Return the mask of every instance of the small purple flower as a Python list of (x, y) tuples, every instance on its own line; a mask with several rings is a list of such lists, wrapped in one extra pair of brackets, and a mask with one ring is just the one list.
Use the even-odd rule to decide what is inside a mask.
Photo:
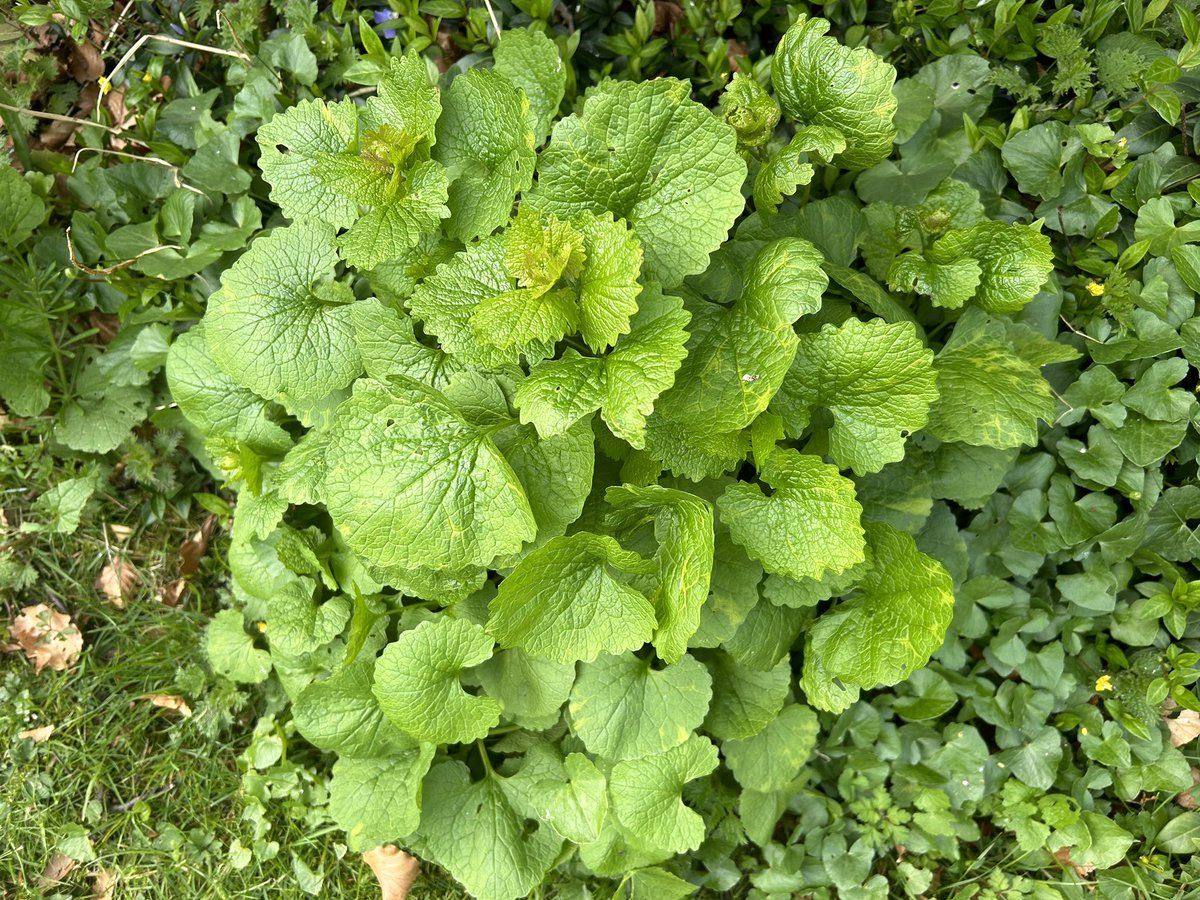
[(181, 36), (184, 35), (184, 30), (178, 25), (174, 23), (170, 23), (170, 28), (177, 34)]
[[(395, 17), (393, 13), (389, 10), (377, 10), (373, 12), (375, 24), (380, 24), (385, 22), (394, 21)], [(382, 36), (386, 39), (394, 39), (396, 36), (396, 31), (393, 29), (385, 29)]]

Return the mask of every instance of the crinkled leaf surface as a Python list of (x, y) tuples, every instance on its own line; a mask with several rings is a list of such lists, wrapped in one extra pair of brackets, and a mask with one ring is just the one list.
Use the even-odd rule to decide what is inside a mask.
[(340, 753), (343, 757), (386, 757), (391, 751), (407, 749), (413, 746), (414, 740), (400, 731), (385, 716), (372, 690), (374, 679), (374, 661), (369, 659), (359, 661), (330, 675), (327, 679), (312, 682), (294, 701), (293, 713), (297, 728), (306, 739), (322, 750)]
[(336, 262), (332, 227), (315, 223), (298, 223), (258, 238), (222, 277), (222, 287), (210, 297), (203, 331), (213, 358), (235, 382), (269, 400), (284, 394), (301, 399), (322, 397), (350, 383), (363, 370), (355, 342), (350, 310), (353, 297), (347, 286), (329, 280)]
[(860, 521), (862, 508), (855, 498), (854, 484), (839, 474), (837, 468), (791, 449), (773, 452), (761, 466), (760, 477), (773, 491), (768, 497), (758, 485), (741, 482), (729, 486), (716, 503), (721, 519), (729, 528), (732, 537), (769, 571), (795, 578), (821, 578), (827, 570), (836, 574), (864, 560), (863, 530)]
[(711, 679), (704, 666), (691, 656), (683, 656), (679, 662), (661, 669), (652, 668), (649, 661), (630, 654), (600, 656), (595, 662), (582, 665), (569, 704), (572, 728), (590, 752), (605, 759), (629, 759), (659, 753), (683, 743), (704, 719), (712, 696)]
[(877, 471), (903, 458), (906, 436), (925, 427), (930, 406), (938, 397), (932, 352), (923, 346), (913, 326), (907, 323), (888, 324), (879, 318), (865, 322), (852, 318), (837, 326), (827, 325), (818, 332), (802, 335), (796, 358), (771, 408), (781, 411), (789, 435), (799, 437), (809, 423), (812, 412), (819, 407), (830, 410), (834, 421), (829, 436), (829, 453), (839, 465), (861, 474)]
[(516, 400), (523, 422), (532, 422), (543, 436), (557, 435), (598, 409), (612, 432), (637, 448), (643, 447), (645, 422), (659, 395), (674, 382), (676, 369), (684, 357), (689, 317), (678, 298), (663, 296), (658, 288), (647, 288), (643, 293), (630, 332), (619, 339), (615, 348), (603, 357), (586, 357), (568, 348), (561, 358), (540, 363), (517, 389)]
[(558, 48), (552, 40), (543, 33), (529, 28), (508, 28), (501, 33), (494, 50), (494, 70), (522, 90), (528, 98), (535, 142), (540, 145), (550, 132), (552, 123), (565, 94), (567, 71), (563, 64)]
[(612, 537), (583, 532), (554, 539), (528, 555), (501, 583), (497, 596), (490, 606), (489, 629), (503, 647), (519, 647), (528, 653), (565, 663), (595, 659), (601, 652), (614, 653), (637, 648), (650, 640), (656, 624), (655, 609), (649, 598), (623, 581), (622, 574), (646, 570), (646, 560), (622, 548)]
[(565, 219), (581, 212), (602, 213), (606, 211), (629, 222), (645, 253), (644, 275), (669, 287), (706, 267), (708, 255), (719, 246), (745, 204), (740, 191), (747, 169), (736, 151), (735, 131), (689, 97), (688, 83), (666, 77), (640, 83), (605, 81), (588, 93), (581, 112), (555, 124), (551, 142), (538, 163), (538, 188), (527, 201)]
[(399, 840), (415, 831), (420, 821), (422, 780), (428, 771), (436, 749), (433, 744), (422, 743), (384, 757), (364, 758), (343, 755), (334, 763), (329, 791), (329, 812), (338, 826), (345, 830), (350, 849), (359, 851)]
[(482, 737), (499, 722), (501, 706), (493, 697), (468, 695), (462, 688), (460, 677), (465, 668), (479, 664), (491, 657), (494, 643), (482, 628), (464, 620), (444, 617), (426, 622), (402, 634), (386, 648), (376, 664), (374, 692), (385, 715), (403, 732), (419, 740), (436, 744), (468, 742)]
[(731, 772), (743, 788), (765, 792), (782, 790), (795, 778), (801, 768), (809, 759), (815, 747), (819, 731), (819, 725), (816, 714), (806, 706), (794, 704), (786, 706), (759, 734), (745, 739), (727, 741), (722, 744), (722, 753)]
[(353, 396), (338, 408), (326, 443), (324, 489), (331, 516), (352, 549), (377, 565), (453, 569), (488, 564), (498, 554), (513, 553), (536, 534), (536, 523), (520, 481), (483, 428), (471, 425), (443, 395), (414, 381), (397, 378), (387, 387), (367, 379), (356, 383)]
[(828, 21), (801, 13), (780, 41), (775, 51), (772, 76), (777, 98), (786, 113), (804, 124), (825, 126), (844, 134), (846, 147), (837, 160), (848, 169), (867, 169), (890, 154), (896, 132), (893, 120), (898, 105), (892, 91), (896, 76), (896, 70), (868, 48), (849, 49), (826, 34), (830, 26)]

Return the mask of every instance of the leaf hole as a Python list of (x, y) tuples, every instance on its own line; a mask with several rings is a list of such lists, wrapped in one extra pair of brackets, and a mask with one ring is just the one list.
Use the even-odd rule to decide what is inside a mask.
[(953, 81), (950, 86), (954, 90), (958, 90), (960, 87), (960, 82), (956, 81)]

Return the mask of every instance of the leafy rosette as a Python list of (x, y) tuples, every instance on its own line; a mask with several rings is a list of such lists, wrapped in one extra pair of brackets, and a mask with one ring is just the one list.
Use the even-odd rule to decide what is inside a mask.
[[(952, 578), (915, 538), (907, 501), (880, 488), (881, 470), (900, 471), (914, 433), (949, 443), (1009, 447), (1033, 441), (1048, 391), (1037, 368), (1055, 355), (1001, 315), (1031, 297), (1046, 272), (1009, 247), (1033, 241), (963, 213), (928, 252), (929, 283), (976, 268), (972, 303), (936, 354), (912, 309), (855, 266), (862, 212), (843, 196), (779, 209), (819, 165), (868, 166), (890, 147), (890, 68), (864, 51), (846, 51), (802, 19), (776, 55), (776, 92), (795, 135), (748, 180), (745, 156), (771, 146), (779, 108), (760, 83), (737, 79), (719, 115), (692, 100), (685, 81), (601, 82), (563, 119), (564, 70), (554, 43), (525, 30), (503, 34), (492, 67), (456, 75), (442, 91), (418, 56), (395, 59), (366, 103), (305, 101), (261, 129), (262, 172), (288, 224), (271, 230), (227, 270), (200, 326), (173, 344), (167, 370), (179, 408), (204, 436), (212, 461), (239, 490), (229, 559), (237, 596), (265, 623), (271, 665), (292, 700), (296, 727), (315, 746), (335, 754), (330, 808), (356, 850), (399, 840), (450, 871), (476, 897), (526, 897), (559, 865), (644, 883), (651, 896), (680, 896), (691, 887), (663, 864), (700, 846), (737, 796), (781, 811), (815, 740), (815, 711), (847, 709), (861, 691), (898, 683), (924, 664), (943, 639), (955, 603)], [(896, 241), (867, 260), (908, 285), (912, 239), (896, 225)], [(857, 77), (864, 94), (833, 117), (815, 83), (849, 91)], [(757, 209), (730, 235), (751, 193)]]

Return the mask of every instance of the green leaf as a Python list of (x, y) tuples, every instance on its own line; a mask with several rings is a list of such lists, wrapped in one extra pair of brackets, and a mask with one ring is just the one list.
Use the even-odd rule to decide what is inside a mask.
[(375, 674), (374, 659), (360, 661), (332, 674), (326, 679), (312, 682), (294, 699), (293, 716), (298, 730), (311, 743), (322, 750), (339, 753), (342, 757), (368, 758), (385, 757), (395, 751), (411, 749), (415, 742), (388, 720), (372, 690)]
[(332, 244), (333, 228), (320, 224), (296, 224), (259, 237), (222, 277), (222, 287), (210, 297), (203, 332), (214, 360), (236, 383), (271, 401), (283, 394), (300, 399), (317, 399), (349, 384), (363, 370), (354, 340), (349, 304), (354, 299), (347, 285), (329, 280), (337, 260)]
[(541, 362), (518, 388), (515, 399), (523, 422), (533, 423), (543, 437), (558, 435), (597, 409), (613, 433), (638, 449), (645, 447), (644, 424), (659, 395), (674, 383), (676, 370), (684, 357), (689, 317), (678, 298), (663, 296), (657, 286), (649, 286), (642, 294), (637, 315), (632, 319), (630, 332), (619, 339), (614, 350), (599, 358), (584, 357), (569, 347), (560, 359)]
[(459, 569), (488, 565), (496, 555), (514, 553), (537, 532), (534, 517), (520, 481), (484, 429), (469, 424), (443, 395), (417, 382), (397, 377), (390, 388), (369, 380), (357, 381), (352, 397), (338, 407), (326, 441), (324, 489), (331, 517), (353, 550), (377, 565), (405, 568)]
[(424, 743), (403, 751), (379, 758), (358, 758), (342, 756), (334, 763), (329, 791), (329, 813), (338, 826), (346, 831), (347, 842), (351, 850), (361, 851), (401, 839), (417, 829), (421, 816), (421, 782), (428, 771), (436, 749), (432, 744)]
[(549, 727), (558, 721), (560, 709), (568, 698), (575, 680), (575, 666), (529, 655), (517, 648), (499, 652), (479, 666), (478, 677), (487, 694), (499, 700), (505, 717), (524, 727), (536, 730)]
[(643, 264), (643, 251), (635, 233), (627, 228), (623, 220), (614, 221), (608, 216), (598, 216), (580, 213), (572, 221), (583, 234), (585, 259), (579, 281), (580, 331), (588, 347), (597, 352), (617, 342), (619, 336), (630, 331), (632, 317), (639, 309), (638, 299), (643, 287), (637, 282)]
[(6, 210), (0, 225), (0, 243), (14, 249), (29, 238), (46, 217), (46, 207), (42, 200), (35, 195), (30, 184), (6, 161), (0, 168), (0, 208)]
[(412, 320), (376, 298), (370, 298), (351, 304), (351, 319), (353, 323), (356, 345), (368, 376), (384, 383), (393, 375), (401, 375), (442, 390), (461, 366), (454, 358), (438, 349), (421, 343), (416, 337)]
[(746, 274), (742, 296), (730, 309), (710, 304), (694, 307), (687, 356), (677, 373), (674, 387), (661, 398), (660, 408), (665, 416), (681, 423), (703, 422), (707, 432), (732, 432), (747, 427), (765, 408), (782, 383), (793, 360), (799, 340), (792, 325), (800, 317), (818, 310), (828, 281), (821, 268), (822, 256), (811, 243), (797, 238), (786, 238), (770, 243), (756, 254)]
[(494, 52), (494, 71), (503, 76), (523, 91), (529, 100), (532, 129), (536, 144), (542, 144), (550, 132), (552, 123), (564, 97), (568, 73), (555, 43), (543, 33), (529, 28), (507, 28), (500, 33)]
[(799, 128), (788, 144), (781, 148), (761, 165), (755, 177), (753, 192), (756, 210), (764, 216), (774, 213), (786, 196), (790, 196), (801, 186), (810, 183), (814, 173), (814, 165), (808, 160), (811, 155), (821, 162), (826, 163), (846, 149), (846, 142), (841, 132), (834, 129), (817, 126)]
[(452, 81), (437, 128), (437, 140), (433, 150), (433, 157), (450, 172), (449, 204), (451, 217), (446, 229), (450, 236), (465, 242), (489, 234), (509, 220), (516, 195), (528, 189), (532, 181), (536, 157), (534, 152), (535, 138), (530, 126), (530, 99), (499, 73), (480, 69), (470, 69)]
[(645, 571), (646, 563), (639, 555), (622, 549), (613, 538), (581, 531), (571, 536), (556, 538), (526, 556), (501, 583), (496, 597), (490, 605), (489, 628), (503, 647), (518, 647), (531, 654), (565, 663), (595, 659), (601, 652), (616, 653), (637, 648), (650, 639), (657, 620), (652, 602), (621, 579), (627, 573)]
[(739, 149), (762, 146), (770, 140), (778, 123), (781, 112), (777, 102), (755, 78), (741, 72), (735, 72), (720, 98), (719, 105), (722, 116), (736, 130)]
[(386, 648), (376, 664), (374, 692), (384, 713), (397, 728), (416, 739), (436, 744), (469, 742), (485, 736), (500, 721), (501, 705), (489, 696), (473, 696), (463, 690), (459, 677), (465, 668), (480, 664), (492, 656), (493, 642), (482, 628), (464, 620), (443, 617), (422, 623), (412, 630), (404, 632)]
[(978, 262), (970, 257), (950, 257), (942, 261), (936, 252), (941, 245), (934, 245), (927, 258), (915, 252), (906, 252), (895, 259), (888, 271), (887, 278), (890, 287), (897, 291), (911, 291), (929, 296), (934, 306), (957, 309), (975, 295), (980, 282), (982, 271)]
[(34, 520), (27, 519), (20, 524), (21, 533), (51, 532), (61, 534), (73, 534), (78, 528), (83, 510), (97, 488), (96, 478), (89, 476), (62, 480), (58, 482), (38, 496), (30, 508)]
[(724, 741), (747, 739), (761, 732), (780, 712), (788, 695), (792, 676), (790, 660), (785, 655), (772, 669), (760, 671), (742, 665), (727, 653), (720, 653), (713, 659), (713, 701), (703, 725), (705, 731)]
[(424, 781), (419, 833), (430, 858), (447, 870), (474, 896), (483, 900), (512, 900), (527, 896), (540, 884), (558, 856), (563, 840), (547, 824), (527, 819), (516, 810), (506, 795), (504, 779), (490, 774), (481, 781), (472, 782), (466, 765), (457, 761), (446, 761), (434, 767)]
[(821, 616), (810, 630), (805, 662), (808, 677), (810, 654), (818, 659), (826, 677), (867, 689), (899, 682), (925, 664), (931, 654), (942, 644), (954, 607), (953, 583), (942, 565), (918, 551), (912, 537), (881, 523), (869, 523), (866, 528), (872, 563), (859, 582), (856, 593)]
[(244, 443), (260, 455), (271, 455), (285, 451), (292, 446), (292, 439), (283, 429), (268, 417), (268, 402), (252, 391), (238, 384), (220, 368), (209, 349), (204, 333), (204, 323), (199, 323), (175, 340), (167, 354), (166, 373), (173, 398), (189, 421), (207, 435), (224, 437)]
[(697, 849), (705, 836), (705, 824), (702, 817), (682, 803), (681, 792), (686, 782), (709, 775), (718, 765), (717, 748), (702, 736), (693, 736), (685, 742), (661, 754), (617, 762), (609, 779), (613, 813), (636, 845), (648, 850), (667, 853), (682, 853)]
[(651, 668), (650, 662), (628, 654), (602, 656), (594, 662), (581, 665), (569, 706), (572, 729), (591, 753), (606, 759), (630, 759), (660, 753), (684, 743), (704, 719), (712, 696), (711, 679), (703, 665), (690, 656), (685, 656), (677, 663), (661, 669)]
[(775, 719), (756, 735), (745, 739), (726, 741), (722, 746), (722, 753), (731, 772), (743, 788), (765, 792), (783, 790), (794, 779), (815, 749), (819, 728), (816, 714), (809, 707), (793, 704), (784, 708)]
[(750, 556), (760, 561), (766, 570), (794, 578), (821, 578), (827, 570), (836, 574), (864, 560), (863, 530), (860, 521), (862, 509), (855, 497), (853, 483), (841, 476), (836, 467), (791, 449), (777, 451), (760, 464), (760, 476), (773, 491), (769, 496), (756, 484), (738, 483), (728, 486), (717, 502), (718, 510), (734, 541), (746, 548)]
[(697, 891), (695, 885), (659, 867), (647, 867), (628, 872), (629, 900), (681, 900)]
[(851, 317), (839, 327), (826, 325), (819, 332), (802, 335), (797, 355), (772, 406), (783, 414), (788, 435), (798, 439), (809, 424), (814, 409), (828, 408), (834, 421), (829, 436), (829, 453), (838, 464), (859, 474), (875, 472), (904, 458), (906, 436), (924, 428), (931, 405), (938, 397), (932, 353), (922, 345), (913, 326), (906, 323), (889, 324), (877, 318), (864, 323)]
[(610, 518), (617, 527), (632, 530), (642, 523), (652, 522), (656, 541), (657, 585), (651, 599), (656, 609), (658, 624), (652, 641), (660, 657), (668, 663), (677, 663), (685, 653), (689, 640), (699, 627), (701, 609), (708, 596), (714, 553), (713, 511), (711, 505), (695, 495), (654, 485), (643, 487), (626, 485), (607, 489), (605, 499), (616, 510)]
[(313, 597), (314, 583), (305, 577), (285, 585), (269, 597), (267, 603), (267, 634), (273, 650), (277, 649), (288, 655), (295, 656), (315, 651), (341, 634), (350, 618), (350, 603), (345, 596), (336, 596), (320, 604)]
[(962, 260), (971, 259), (977, 262), (980, 271), (979, 284), (974, 296), (975, 303), (985, 311), (994, 315), (1017, 313), (1030, 302), (1042, 287), (1053, 266), (1053, 256), (1048, 237), (1026, 225), (985, 220), (967, 229), (950, 231), (934, 245), (931, 260), (940, 265), (961, 265)]
[(689, 97), (690, 85), (674, 79), (661, 78), (641, 83), (605, 81), (588, 93), (581, 112), (556, 123), (550, 144), (538, 163), (538, 186), (527, 202), (567, 220), (581, 212), (610, 213), (629, 222), (645, 253), (645, 276), (671, 288), (687, 275), (702, 271), (745, 204), (740, 190), (747, 167), (737, 153), (735, 131)]
[(1200, 537), (1197, 533), (1198, 520), (1200, 520), (1200, 487), (1190, 484), (1165, 490), (1151, 511), (1143, 545), (1169, 560), (1190, 561), (1200, 557)]
[(803, 125), (820, 125), (837, 131), (845, 136), (846, 149), (836, 161), (852, 171), (868, 168), (889, 155), (896, 132), (893, 122), (898, 103), (892, 93), (896, 70), (868, 48), (847, 49), (834, 38), (825, 36), (831, 26), (828, 21), (801, 13), (782, 38), (775, 50), (772, 74), (776, 95), (785, 113)]
[(352, 265), (364, 269), (370, 269), (386, 261), (400, 259), (417, 247), (424, 235), (435, 232), (448, 213), (447, 202), (447, 172), (437, 162), (427, 161), (416, 165), (404, 173), (402, 181), (398, 183), (393, 177), (387, 188), (372, 193), (370, 203), (373, 207), (355, 222), (336, 242), (342, 257)]
[(1049, 386), (1041, 375), (1039, 363), (1030, 361), (1012, 347), (1003, 323), (970, 309), (957, 323), (950, 339), (936, 357), (934, 367), (937, 373), (939, 398), (930, 410), (928, 431), (943, 442), (960, 441), (971, 445), (1007, 448), (1034, 444), (1037, 438), (1039, 418), (1048, 422), (1054, 419), (1056, 406)]
[(594, 763), (581, 753), (570, 753), (560, 762), (555, 749), (537, 753), (532, 747), (520, 771), (506, 782), (510, 798), (517, 803), (523, 812), (533, 818), (549, 822), (551, 828), (568, 840), (581, 844), (593, 843), (600, 838), (608, 811), (607, 779)]
[(256, 648), (250, 635), (244, 629), (242, 612), (235, 610), (226, 609), (217, 613), (206, 627), (204, 642), (206, 656), (214, 672), (235, 682), (250, 684), (257, 684), (265, 681), (271, 670), (270, 654), (266, 651)]

